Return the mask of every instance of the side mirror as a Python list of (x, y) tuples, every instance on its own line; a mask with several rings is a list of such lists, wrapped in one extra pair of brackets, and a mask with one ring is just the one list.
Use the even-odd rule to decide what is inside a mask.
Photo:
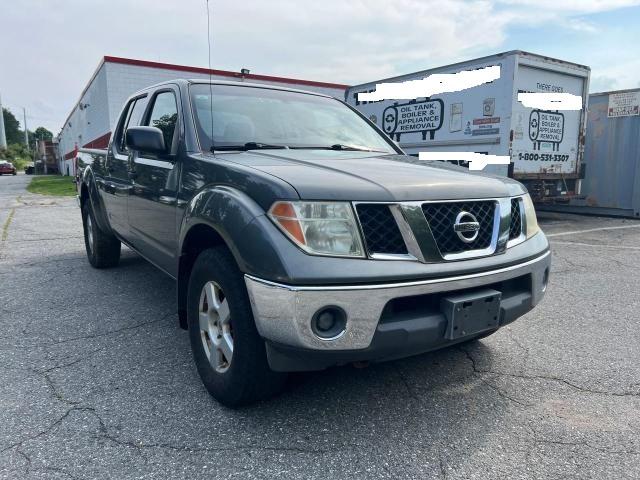
[(146, 126), (138, 126), (134, 127), (131, 127), (126, 130), (125, 141), (126, 146), (131, 150), (136, 151), (154, 154), (162, 154), (166, 153), (166, 148), (163, 133), (159, 128)]

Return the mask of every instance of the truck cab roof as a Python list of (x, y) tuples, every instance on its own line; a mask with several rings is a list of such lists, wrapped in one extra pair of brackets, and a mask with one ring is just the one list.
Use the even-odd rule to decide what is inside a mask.
[(279, 86), (266, 83), (244, 82), (217, 80), (196, 79), (176, 78), (176, 79), (160, 82), (137, 91), (131, 95), (131, 97), (136, 96), (149, 91), (154, 90), (165, 85), (176, 84), (180, 86), (187, 87), (194, 84), (199, 84), (224, 85), (257, 88), (266, 88), (276, 90), (307, 94), (329, 98), (332, 96), (316, 92)]

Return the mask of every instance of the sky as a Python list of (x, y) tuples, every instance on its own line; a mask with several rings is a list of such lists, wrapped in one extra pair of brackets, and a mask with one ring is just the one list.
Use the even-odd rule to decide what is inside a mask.
[[(357, 84), (514, 49), (519, 49), (591, 66), (591, 92), (640, 87), (640, 0), (210, 0), (212, 31), (212, 68), (236, 71), (247, 67), (254, 73), (350, 84)], [(3, 104), (22, 121), (22, 107), (26, 108), (29, 130), (44, 126), (56, 134), (104, 55), (109, 55), (197, 66), (208, 66), (206, 0), (20, 0), (2, 0), (0, 11), (0, 94)]]

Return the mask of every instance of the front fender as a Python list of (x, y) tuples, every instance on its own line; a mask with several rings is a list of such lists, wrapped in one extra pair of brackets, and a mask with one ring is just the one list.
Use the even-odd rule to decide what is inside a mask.
[[(88, 201), (90, 201), (95, 217), (97, 223), (100, 229), (106, 232), (111, 232), (112, 230), (106, 214), (106, 210), (97, 186), (97, 181), (91, 167), (87, 165), (83, 169), (81, 183), (86, 188), (88, 196)], [(84, 207), (82, 203), (80, 207)]]
[[(214, 244), (222, 240), (230, 250), (239, 268), (243, 273), (262, 274), (266, 271), (273, 272), (276, 278), (286, 277), (284, 266), (273, 242), (269, 242), (269, 237), (264, 235), (264, 231), (255, 229), (255, 219), (266, 219), (264, 209), (243, 191), (224, 185), (219, 185), (204, 188), (189, 201), (185, 208), (178, 234), (178, 277), (177, 300), (181, 328), (187, 328), (186, 305), (189, 272), (195, 260), (188, 252), (192, 242), (208, 244), (211, 239)], [(217, 233), (218, 238), (203, 240), (193, 236), (203, 234), (202, 226), (208, 227)], [(267, 277), (274, 278), (271, 272)], [(255, 270), (259, 264), (259, 271)]]
[(206, 225), (216, 231), (224, 241), (232, 253), (241, 271), (246, 273), (254, 271), (256, 252), (260, 250), (264, 263), (270, 267), (281, 271), (284, 267), (281, 262), (273, 262), (275, 250), (274, 246), (268, 244), (268, 237), (256, 235), (246, 239), (247, 227), (257, 217), (264, 216), (265, 212), (260, 205), (245, 193), (237, 189), (223, 185), (203, 189), (191, 199), (186, 208), (180, 228), (179, 239), (179, 252), (185, 252), (185, 241), (193, 228), (199, 225)]

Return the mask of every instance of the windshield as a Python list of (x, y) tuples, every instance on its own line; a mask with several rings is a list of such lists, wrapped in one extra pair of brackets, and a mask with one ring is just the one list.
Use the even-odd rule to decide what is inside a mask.
[(397, 153), (386, 140), (363, 119), (349, 108), (335, 99), (308, 94), (254, 87), (197, 84), (191, 86), (191, 99), (202, 150), (219, 149), (279, 148), (329, 148), (338, 150), (351, 149), (377, 151), (392, 154)]

